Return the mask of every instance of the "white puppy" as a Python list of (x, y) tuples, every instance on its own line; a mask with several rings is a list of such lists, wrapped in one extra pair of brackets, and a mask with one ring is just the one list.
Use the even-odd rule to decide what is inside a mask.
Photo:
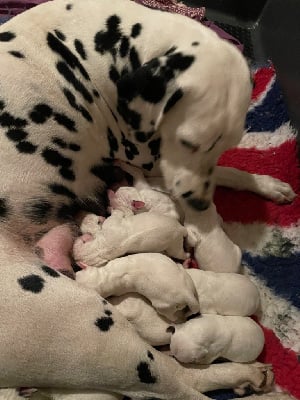
[(115, 193), (111, 191), (108, 192), (108, 196), (110, 201), (111, 210), (117, 209), (122, 210), (125, 212), (133, 212), (134, 214), (138, 214), (142, 212), (154, 212), (168, 216), (183, 221), (183, 211), (178, 202), (175, 202), (167, 192), (161, 190), (161, 181), (157, 184), (146, 179), (141, 169), (128, 164), (124, 162), (119, 161), (114, 163), (123, 169), (126, 172), (130, 174), (133, 178), (133, 187), (124, 186), (119, 188)]
[(110, 297), (108, 300), (115, 308), (125, 316), (128, 321), (132, 323), (140, 336), (148, 343), (153, 346), (158, 346), (168, 344), (170, 343), (171, 335), (172, 330), (169, 329), (171, 324), (169, 320), (158, 314), (149, 301), (144, 297), (136, 293), (129, 293), (124, 295), (116, 297)]
[(171, 321), (183, 321), (185, 317), (199, 312), (199, 304), (197, 294), (192, 280), (181, 265), (174, 262), (168, 257), (158, 253), (140, 253), (118, 258), (107, 263), (104, 267), (100, 268), (89, 267), (76, 273), (76, 279), (79, 283), (96, 290), (102, 297), (106, 298), (110, 296), (119, 296), (126, 293), (136, 292), (146, 297), (157, 311)]
[(74, 244), (73, 251), (75, 260), (82, 262), (89, 266), (99, 267), (111, 260), (126, 254), (144, 252), (164, 252), (171, 257), (184, 260), (187, 256), (183, 248), (183, 243), (184, 239), (187, 235), (187, 231), (179, 222), (172, 218), (155, 213), (144, 213), (137, 215), (126, 215), (123, 211), (116, 210), (103, 222), (101, 218), (91, 219), (89, 215), (83, 219), (81, 226), (83, 234), (93, 233), (88, 239), (86, 234), (77, 239)]
[(194, 283), (197, 292), (200, 305), (200, 311), (204, 314), (215, 314), (237, 316), (251, 316), (257, 311), (260, 303), (260, 298), (258, 290), (256, 287), (247, 276), (233, 273), (217, 273), (209, 271), (204, 271), (197, 269), (187, 269), (186, 271), (192, 279)]
[(170, 348), (171, 352), (180, 362), (187, 363), (209, 364), (221, 357), (234, 362), (249, 362), (253, 361), (258, 357), (262, 350), (264, 345), (264, 335), (262, 329), (250, 317), (210, 315), (208, 314), (190, 320), (182, 324), (177, 325), (174, 333), (171, 338)]

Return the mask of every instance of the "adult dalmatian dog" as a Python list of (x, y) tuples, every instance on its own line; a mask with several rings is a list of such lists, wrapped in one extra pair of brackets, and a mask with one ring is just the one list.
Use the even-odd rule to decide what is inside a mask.
[[(271, 367), (257, 363), (244, 365), (231, 363), (185, 368), (172, 359), (152, 348), (140, 339), (127, 321), (94, 292), (84, 288), (41, 263), (33, 251), (34, 242), (51, 227), (74, 218), (81, 209), (100, 212), (104, 191), (112, 176), (112, 161), (119, 159), (140, 167), (151, 177), (162, 171), (166, 186), (183, 204), (188, 222), (209, 233), (214, 225), (209, 221), (215, 214), (211, 200), (215, 180), (224, 184), (233, 184), (229, 170), (223, 176), (215, 165), (220, 154), (226, 149), (237, 144), (241, 137), (251, 89), (249, 70), (243, 58), (236, 49), (199, 24), (184, 17), (147, 9), (127, 0), (54, 0), (27, 11), (0, 27), (0, 152), (0, 234), (1, 294), (0, 317), (0, 387), (51, 387), (116, 392), (135, 398), (154, 398), (174, 400), (193, 400), (206, 399), (202, 392), (215, 389), (232, 387), (238, 390), (247, 385), (258, 391), (269, 391), (272, 380)], [(246, 175), (243, 185), (281, 201), (292, 195), (291, 189), (283, 183), (266, 178), (264, 188), (258, 188), (257, 179)], [(235, 246), (231, 244), (225, 255), (215, 252), (210, 263), (222, 257), (223, 261), (236, 262)]]

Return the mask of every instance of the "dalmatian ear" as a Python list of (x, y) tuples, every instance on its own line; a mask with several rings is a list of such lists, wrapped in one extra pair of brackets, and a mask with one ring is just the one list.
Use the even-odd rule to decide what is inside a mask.
[(169, 61), (168, 55), (164, 55), (153, 59), (131, 72), (123, 74), (117, 82), (118, 102), (118, 111), (121, 115), (138, 141), (146, 141), (152, 136), (159, 126), (164, 115), (182, 96), (182, 92), (176, 85), (176, 70)]

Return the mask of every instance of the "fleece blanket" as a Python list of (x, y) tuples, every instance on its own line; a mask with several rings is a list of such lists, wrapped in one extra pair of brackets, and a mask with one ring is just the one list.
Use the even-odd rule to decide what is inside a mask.
[[(262, 311), (257, 319), (263, 328), (266, 342), (264, 350), (260, 357), (260, 361), (272, 364), (275, 372), (276, 390), (286, 391), (300, 400), (300, 246), (300, 197), (296, 198), (292, 204), (280, 206), (249, 192), (238, 192), (223, 188), (217, 188), (215, 198), (217, 208), (224, 221), (224, 228), (231, 239), (243, 249), (243, 263), (246, 272), (259, 288), (262, 302)], [(274, 67), (270, 64), (254, 70), (254, 80), (255, 84), (246, 123), (246, 132), (238, 148), (225, 152), (219, 161), (220, 165), (235, 167), (254, 173), (270, 175), (290, 183), (296, 193), (300, 193), (300, 173), (297, 155), (296, 133), (291, 127), (287, 110), (276, 76)], [(212, 394), (217, 399), (231, 398), (231, 394), (225, 391)]]
[[(258, 196), (248, 192), (238, 192), (223, 188), (217, 188), (215, 198), (217, 208), (224, 221), (224, 228), (229, 236), (243, 249), (243, 262), (246, 272), (259, 288), (262, 301), (262, 310), (257, 320), (263, 328), (266, 341), (265, 347), (260, 357), (261, 361), (273, 364), (276, 382), (276, 390), (286, 391), (300, 400), (300, 250), (300, 197), (296, 198), (292, 204), (279, 206)], [(246, 133), (238, 148), (226, 152), (219, 161), (220, 165), (233, 166), (253, 173), (268, 174), (290, 183), (296, 193), (300, 192), (300, 171), (297, 156), (296, 134), (290, 124), (287, 110), (273, 66), (270, 64), (254, 69), (254, 80), (255, 84), (246, 123)], [(235, 397), (231, 391), (208, 392), (209, 396), (219, 400)], [(9, 400), (11, 394), (2, 394), (0, 400)], [(3, 9), (10, 2), (0, 2)], [(6, 20), (7, 16), (2, 18), (1, 23)], [(26, 8), (24, 1), (19, 3)]]

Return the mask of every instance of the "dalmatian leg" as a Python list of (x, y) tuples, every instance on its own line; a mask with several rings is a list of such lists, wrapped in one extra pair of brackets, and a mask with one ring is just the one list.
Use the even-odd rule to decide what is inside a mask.
[(273, 374), (270, 366), (256, 362), (247, 364), (243, 364), (228, 362), (229, 363), (212, 364), (207, 368), (203, 365), (191, 364), (185, 366), (191, 375), (191, 380), (198, 371), (202, 371), (202, 378), (197, 388), (199, 391), (204, 392), (221, 389), (228, 388), (234, 389), (236, 393), (240, 395), (244, 394), (243, 389), (250, 388), (256, 392), (268, 392), (272, 389), (273, 381)]
[(241, 251), (239, 247), (230, 240), (220, 225), (218, 216), (214, 203), (207, 210), (200, 212), (188, 207), (185, 208), (185, 226), (188, 231), (189, 244), (194, 248), (194, 255), (201, 269), (219, 272), (232, 272), (236, 273), (240, 272), (241, 266)]
[(216, 166), (216, 185), (230, 187), (237, 190), (248, 190), (258, 194), (279, 204), (283, 204), (292, 202), (295, 199), (296, 195), (291, 186), (287, 183), (267, 175), (252, 174), (245, 171), (242, 171), (235, 168)]
[(48, 399), (55, 400), (123, 400), (123, 395), (118, 394), (114, 393), (103, 392), (93, 391), (86, 391), (76, 390), (78, 391), (63, 389), (41, 389), (39, 392)]

